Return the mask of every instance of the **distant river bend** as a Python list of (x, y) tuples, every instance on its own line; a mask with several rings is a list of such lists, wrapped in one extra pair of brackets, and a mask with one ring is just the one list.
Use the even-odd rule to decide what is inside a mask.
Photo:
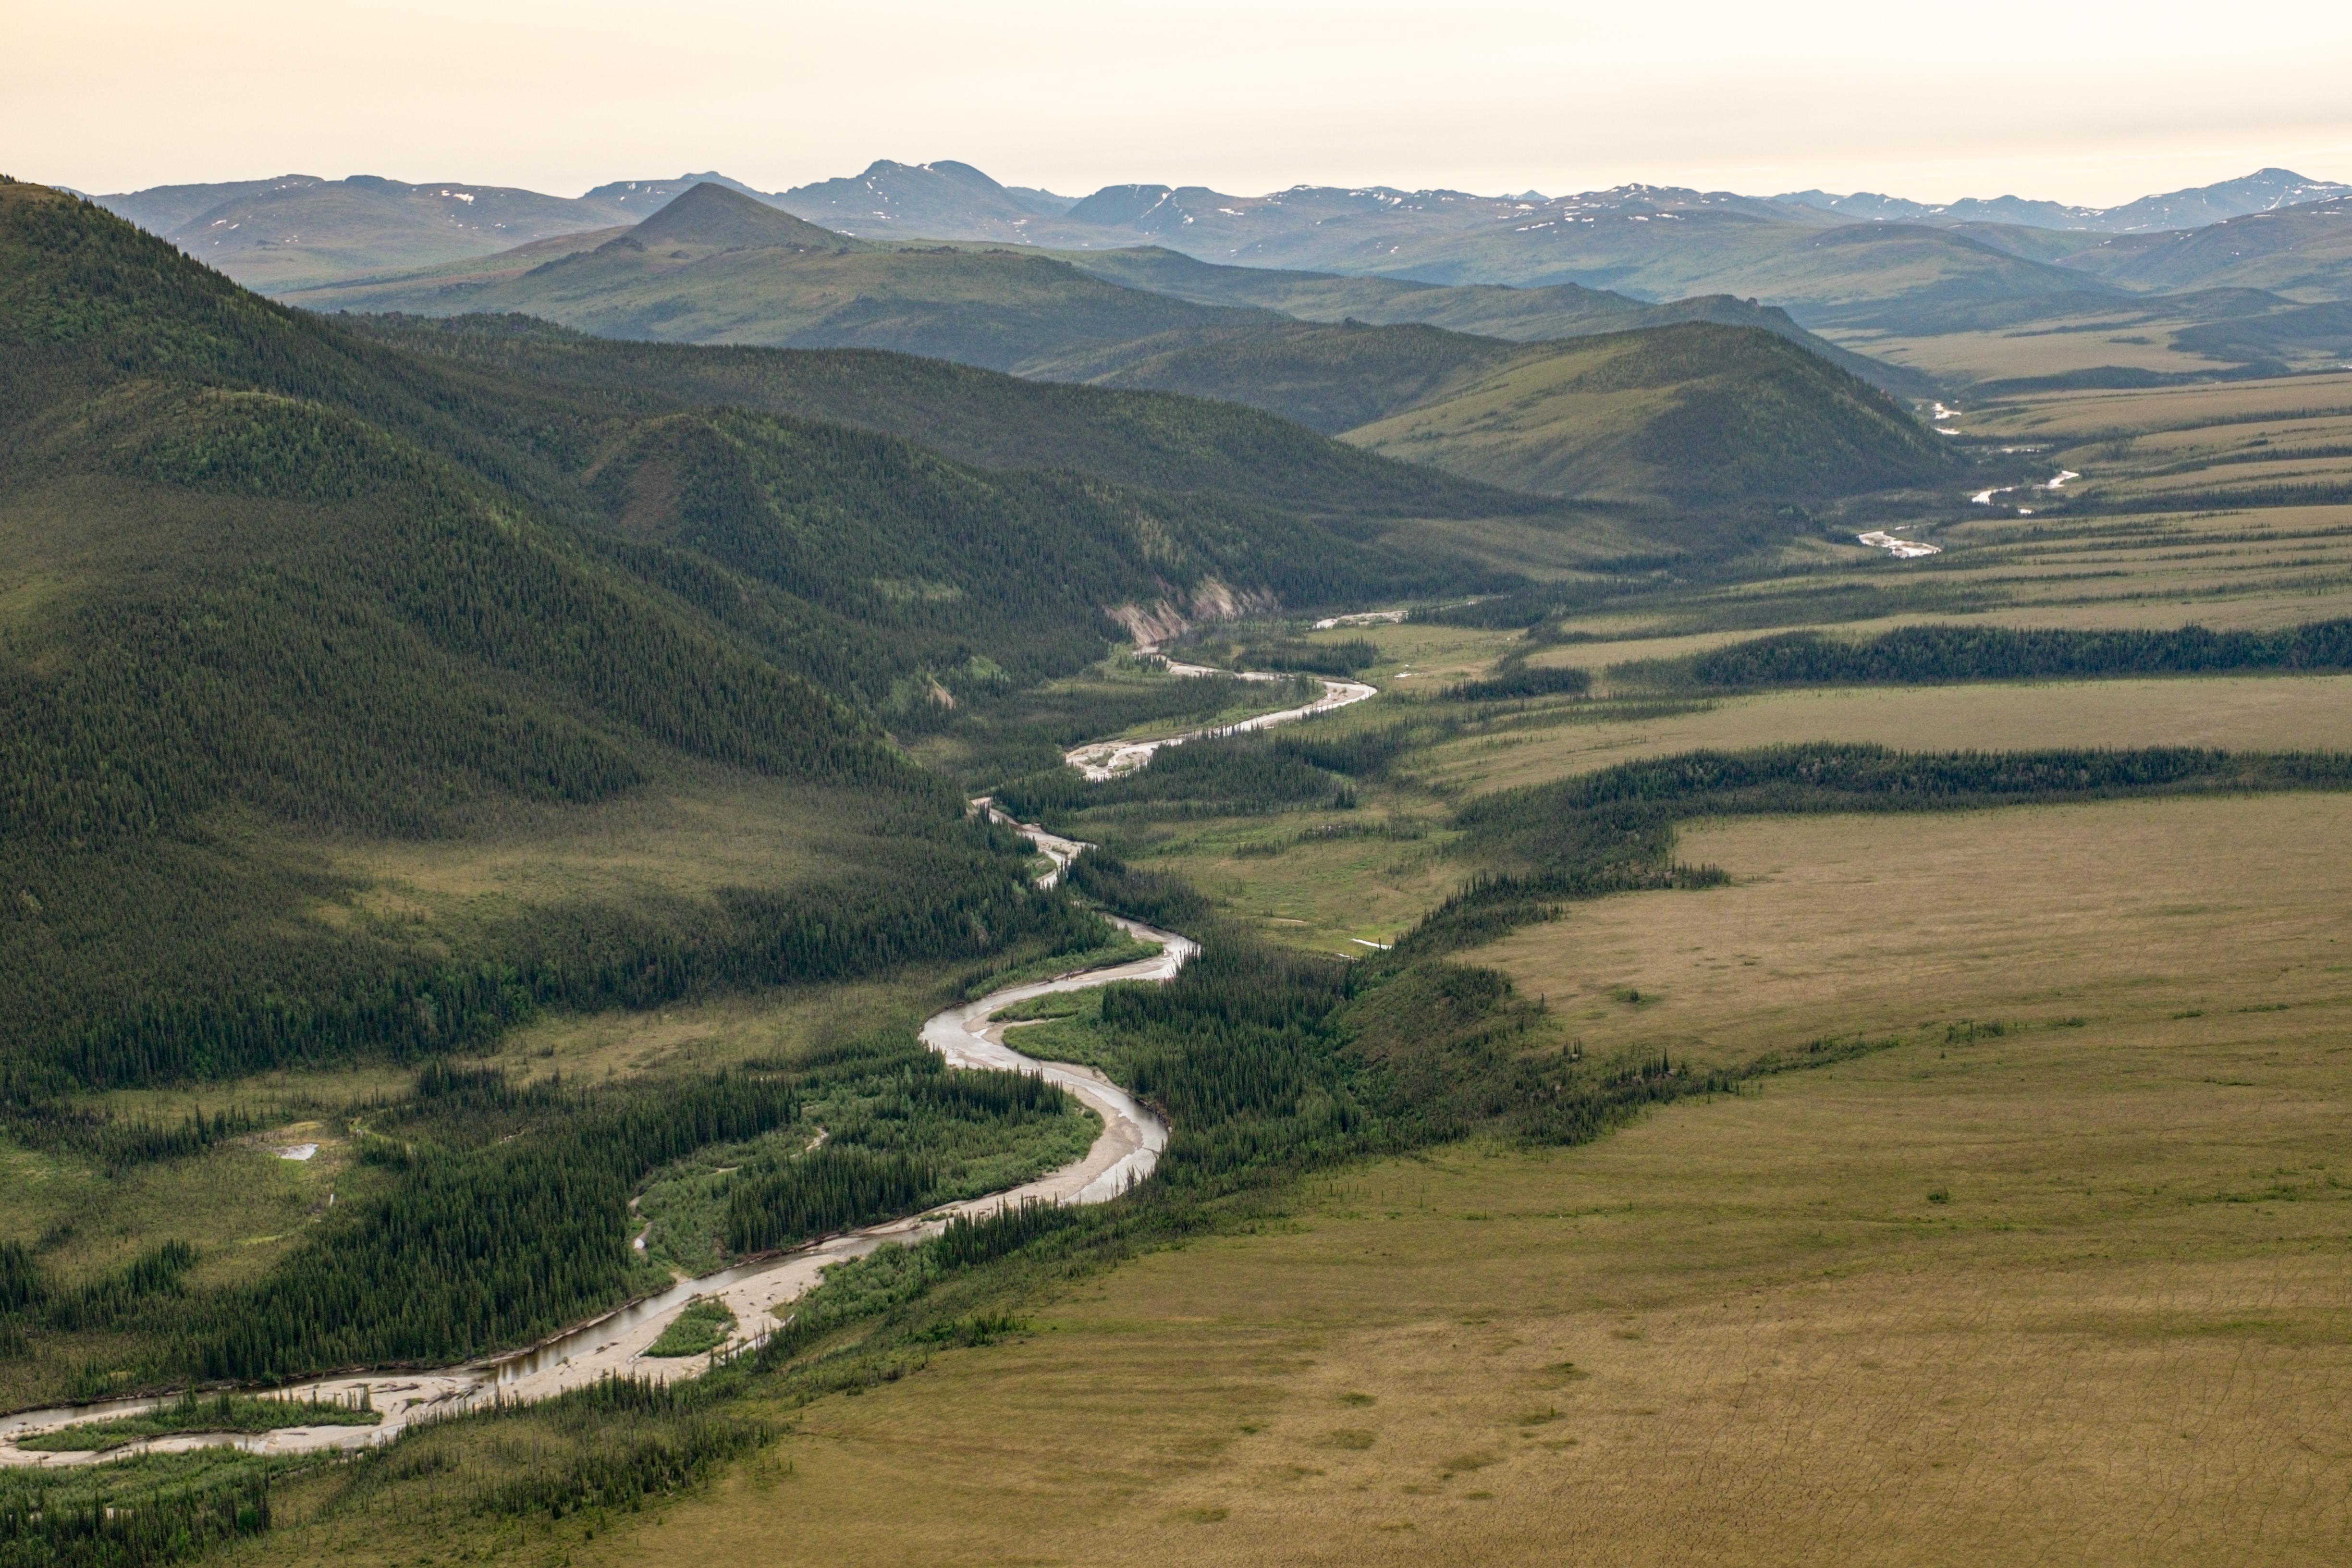
[[(1098, 1115), (1104, 1128), (1081, 1159), (1008, 1190), (851, 1231), (691, 1279), (586, 1322), (526, 1350), (433, 1372), (362, 1372), (296, 1384), (279, 1391), (295, 1400), (350, 1404), (363, 1393), (383, 1418), (376, 1426), (293, 1426), (260, 1434), (187, 1434), (147, 1440), (94, 1454), (20, 1449), (14, 1439), (64, 1426), (147, 1413), (168, 1402), (158, 1397), (28, 1411), (0, 1417), (0, 1466), (65, 1467), (144, 1454), (225, 1445), (268, 1455), (355, 1449), (388, 1441), (410, 1425), (500, 1403), (536, 1402), (612, 1375), (662, 1381), (695, 1375), (709, 1364), (705, 1357), (654, 1358), (644, 1353), (695, 1297), (718, 1297), (737, 1315), (737, 1348), (759, 1342), (788, 1320), (790, 1305), (819, 1283), (825, 1268), (888, 1245), (911, 1245), (943, 1233), (950, 1220), (1030, 1203), (1091, 1204), (1115, 1199), (1151, 1173), (1169, 1137), (1165, 1121), (1092, 1068), (1032, 1059), (1004, 1043), (1008, 1025), (990, 1022), (991, 1015), (1028, 999), (1125, 981), (1167, 982), (1199, 951), (1190, 938), (1112, 916), (1129, 935), (1160, 944), (1160, 952), (1141, 960), (1006, 987), (934, 1014), (922, 1026), (920, 1039), (952, 1067), (1039, 1073)], [(1227, 726), (1153, 739), (1103, 742), (1074, 749), (1066, 760), (1091, 778), (1104, 779), (1140, 768), (1160, 746), (1293, 722), (1374, 696), (1376, 689), (1356, 681), (1327, 680), (1315, 701)], [(974, 805), (1022, 831), (1053, 864), (1037, 880), (1050, 888), (1087, 845), (1013, 821), (984, 798)], [(1197, 676), (1226, 672), (1170, 662), (1172, 674)], [(1239, 672), (1249, 682), (1289, 679), (1269, 672)]]

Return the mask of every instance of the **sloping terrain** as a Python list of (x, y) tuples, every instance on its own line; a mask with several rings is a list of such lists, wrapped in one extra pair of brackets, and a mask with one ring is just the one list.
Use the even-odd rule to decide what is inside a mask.
[(1416, 324), (1385, 326), (1289, 322), (1267, 327), (1140, 342), (1101, 362), (1055, 366), (1108, 386), (1153, 388), (1232, 399), (1335, 436), (1403, 408), (1436, 400), (1462, 377), (1546, 350)]
[(953, 805), (887, 747), (870, 721), (667, 591), (612, 563), (566, 524), (548, 457), (514, 443), (517, 427), (560, 411), (478, 399), (398, 358), (260, 301), (100, 210), (34, 185), (0, 184), (0, 416), (6, 431), (0, 587), (0, 876), (12, 891), (0, 922), (8, 1092), (37, 1089), (50, 1071), (101, 1082), (266, 1064), (286, 1051), (405, 1047), (473, 1028), (529, 1000), (449, 971), (555, 935), (511, 908), (486, 931), (312, 917), (353, 890), (318, 841), (445, 834), (489, 816), (576, 813), (710, 768), (784, 787), (845, 786), (944, 826)]
[(1759, 327), (1795, 342), (1889, 390), (1920, 395), (1933, 389), (1925, 378), (1843, 349), (1804, 331), (1781, 309), (1725, 295), (1707, 295), (1654, 304), (1573, 283), (1531, 288), (1475, 284), (1448, 286), (1400, 279), (1213, 265), (1157, 246), (1127, 250), (1065, 253), (1082, 269), (1112, 280), (1208, 304), (1255, 306), (1313, 322), (1354, 321), (1379, 325), (1416, 323), (1509, 341), (1532, 342), (1698, 321)]
[(2305, 302), (2352, 298), (2352, 196), (2252, 214), (2185, 232), (2124, 236), (2088, 246), (2063, 259), (2062, 265), (2116, 284), (2149, 290), (2230, 287), (2268, 289)]
[(858, 175), (810, 183), (767, 198), (784, 209), (839, 231), (877, 238), (980, 238), (1025, 244), (1030, 226), (1065, 213), (1076, 200), (1039, 190), (1003, 186), (974, 166), (950, 159), (914, 165), (879, 159)]
[[(289, 302), (319, 310), (521, 311), (607, 336), (788, 347), (866, 347), (912, 351), (1001, 370), (1022, 370), (1048, 358), (1178, 330), (1240, 324), (1268, 319), (1263, 312), (1208, 307), (1101, 280), (1045, 256), (1006, 250), (878, 246), (840, 236), (828, 247), (809, 238), (821, 232), (724, 186), (696, 186), (651, 220), (659, 229), (643, 236), (627, 230), (583, 251), (545, 260), (515, 274), (460, 279), (435, 275), (288, 292)], [(764, 226), (789, 224), (792, 231), (755, 239)]]
[(1168, 350), (1102, 378), (1107, 384), (1208, 390), (1278, 413), (1369, 448), (1506, 488), (1586, 499), (1748, 506), (1769, 499), (1815, 498), (1932, 482), (1952, 468), (1930, 434), (1885, 394), (1815, 355), (1759, 329), (1696, 323), (1540, 343), (1513, 344), (1419, 326), (1289, 325)]
[[(1907, 319), (1911, 311), (1965, 301), (2084, 291), (2083, 279), (1936, 226), (1849, 222), (1810, 205), (1725, 194), (1637, 184), (1559, 197), (1489, 197), (1458, 192), (1301, 187), (1249, 198), (1197, 187), (1109, 186), (1057, 214), (1029, 213), (1015, 229), (973, 206), (935, 202), (924, 207), (935, 237), (1006, 240), (1082, 250), (1117, 250), (1150, 244), (1219, 266), (1329, 272), (1447, 284), (1619, 290), (1650, 301), (1719, 293), (1785, 308), (1801, 323)], [(784, 193), (779, 204), (828, 223), (846, 208), (799, 205), (799, 193)], [(868, 171), (880, 191), (905, 184), (903, 172)], [(1475, 328), (1516, 337), (1490, 318)], [(1547, 301), (1546, 310), (1578, 303), (1571, 295)], [(1472, 331), (1468, 317), (1440, 322)], [(1381, 319), (1342, 305), (1338, 313)]]
[(1181, 492), (1198, 491), (1317, 517), (1465, 518), (1517, 513), (1540, 503), (1410, 465), (1381, 459), (1235, 402), (1024, 379), (939, 359), (866, 350), (793, 350), (677, 345), (598, 338), (524, 317), (352, 317), (352, 327), (424, 352), (460, 358), (546, 383), (581, 385), (654, 411), (688, 411), (719, 404), (886, 432), (982, 468), (1066, 468), (1118, 483)]
[[(297, 293), (290, 300), (317, 309), (528, 313), (607, 337), (800, 347), (888, 347), (1043, 379), (1172, 392), (1245, 405), (1332, 436), (1444, 402), (1475, 378), (1555, 354), (1552, 342), (1517, 343), (1408, 321), (1384, 326), (1301, 321), (1257, 306), (1205, 303), (1105, 279), (1046, 254), (950, 247), (886, 247), (838, 238), (717, 184), (703, 184), (641, 225), (586, 249), (467, 284), (436, 276)], [(1265, 455), (1298, 440), (1262, 425), (1201, 437), (1220, 416), (1170, 405), (1152, 412), (1151, 453), (1133, 445), (1139, 412), (1122, 408), (1117, 458), (1091, 458), (1064, 439), (1110, 405), (863, 361), (631, 357), (555, 339), (525, 323), (487, 324), (425, 342), (617, 386), (664, 388), (887, 429), (988, 461), (1064, 461), (1106, 476), (1261, 498), (1328, 514), (1361, 491), (1360, 474), (1330, 493), (1327, 454), (1309, 469), (1268, 476)], [(1722, 499), (1724, 485), (1677, 461), (1614, 474), (1635, 402), (1617, 405), (1607, 441), (1591, 442), (1546, 381), (1541, 413), (1513, 422), (1507, 459), (1493, 443), (1478, 457), (1424, 420), (1385, 449), (1485, 484), (1614, 499)], [(1523, 330), (1538, 321), (1516, 289), (1458, 290), (1402, 283), (1212, 268), (1163, 250), (1116, 262), (1131, 276), (1178, 282), (1192, 293), (1299, 302), (1376, 292), (1401, 316), (1469, 291), (1471, 314), (1518, 314)], [(1746, 326), (1675, 337), (1675, 378), (1688, 378), (1694, 356), (1725, 349), (1725, 385), (1763, 372), (1742, 334), (1780, 337), (1788, 352), (1770, 398), (1818, 403), (1822, 434), (1857, 412), (1832, 360), (1852, 360), (1773, 312), (1778, 333)], [(1892, 463), (1856, 458), (1878, 437), (1825, 437), (1809, 459), (1780, 433), (1759, 495), (1821, 495), (1881, 488), (1937, 466), (1927, 447)], [(1714, 300), (1653, 308), (1573, 288), (1534, 294), (1585, 322), (1709, 315)], [(1761, 428), (1741, 423), (1740, 396), (1672, 401), (1683, 417), (1727, 420), (1719, 439), (1677, 436), (1668, 444), (1717, 450), (1733, 468)], [(1409, 504), (1449, 516), (1525, 510), (1504, 498), (1430, 494)], [(1238, 440), (1255, 450), (1220, 479), (1202, 475), (1202, 460), (1227, 464)], [(1878, 433), (1916, 426), (1878, 396)], [(1801, 361), (1821, 364), (1828, 378), (1780, 374)], [(1064, 432), (1044, 446), (1010, 426)], [(1172, 442), (1192, 443), (1193, 457), (1168, 467)], [(1383, 498), (1366, 510), (1396, 516), (1396, 502)], [(1753, 319), (1763, 312), (1724, 300), (1731, 314)]]
[[(1360, 543), (1277, 508), (1127, 488), (1066, 470), (975, 470), (887, 436), (733, 407), (686, 413), (400, 349), (255, 298), (89, 203), (15, 183), (0, 186), (0, 870), (8, 1082), (120, 1080), (267, 1066), (289, 1051), (424, 1048), (554, 999), (581, 1004), (756, 969), (803, 911), (773, 887), (744, 904), (674, 898), (609, 910), (572, 898), (569, 873), (547, 872), (533, 897), (376, 916), (342, 863), (353, 845), (565, 823), (649, 789), (767, 791), (740, 866), (800, 841), (807, 868), (885, 867), (882, 902), (1010, 897), (1018, 866), (963, 844), (961, 801), (890, 746), (876, 720), (916, 725), (957, 690), (981, 697), (1083, 666), (1120, 632), (1102, 612), (1126, 601), (1332, 603), (1481, 581), (1441, 554)], [(921, 916), (919, 942), (969, 947), (961, 918)], [(829, 892), (837, 933), (888, 912)]]
[(1845, 220), (1890, 221), (1958, 226), (1975, 225), (2014, 226), (2063, 234), (2124, 234), (2195, 228), (2241, 216), (2352, 194), (2352, 188), (2335, 182), (2320, 181), (2273, 166), (2236, 179), (2143, 197), (2113, 207), (2098, 208), (2005, 195), (1996, 198), (1967, 198), (1945, 204), (1927, 204), (1874, 193), (1832, 194), (1818, 190), (1785, 194), (1774, 199), (1780, 204), (1813, 208)]
[(1664, 501), (1748, 509), (1772, 500), (1811, 500), (1932, 483), (1955, 468), (1930, 433), (1877, 389), (1775, 336), (1754, 329), (1693, 324), (1576, 340), (1466, 371), (1434, 395), (1346, 432), (1351, 443), (1513, 488), (1596, 500)]
[[(1273, 310), (1307, 320), (1412, 321), (1518, 340), (1606, 330), (1696, 319), (1759, 326), (1795, 337), (1801, 326), (1912, 335), (1980, 331), (2094, 310), (2120, 293), (2233, 285), (2275, 289), (2306, 301), (2345, 297), (2328, 208), (2344, 202), (2343, 186), (2278, 169), (2102, 209), (2005, 196), (1935, 205), (1875, 195), (1801, 192), (1772, 198), (1637, 184), (1559, 196), (1302, 186), (1255, 197), (1158, 184), (1111, 185), (1081, 199), (1000, 184), (969, 163), (878, 161), (859, 174), (766, 194), (716, 173), (602, 184), (575, 200), (463, 184), (411, 185), (363, 176), (163, 187), (100, 199), (250, 285), (276, 293), (440, 268), (433, 278), (400, 278), (399, 309), (435, 309), (419, 289), (456, 301), (576, 250), (594, 250), (696, 184), (710, 184), (836, 234), (900, 245), (926, 239), (1062, 251), (1097, 277), (1210, 306)], [(643, 297), (615, 320), (640, 335), (658, 335), (667, 312), (694, 317), (703, 333), (757, 331), (720, 297), (758, 286), (717, 268), (679, 292), (630, 279)], [(797, 279), (794, 289), (898, 298), (907, 289), (867, 270)], [(912, 347), (894, 323), (847, 317), (823, 342)], [(497, 306), (555, 313), (537, 286), (495, 299)], [(756, 341), (809, 342), (810, 321), (793, 311), (780, 332)], [(1675, 316), (1628, 315), (1614, 290), (1634, 305), (1672, 300)], [(1903, 377), (1843, 362), (1906, 394), (1931, 390)], [(912, 303), (941, 306), (970, 294), (913, 289)], [(1209, 269), (1320, 275), (1246, 280)], [(2252, 217), (2285, 219), (2281, 227), (2246, 230)]]
[(529, 191), (455, 182), (408, 184), (363, 174), (334, 181), (291, 174), (271, 180), (217, 186), (167, 187), (100, 198), (100, 204), (255, 289), (274, 292), (361, 274), (410, 269), (494, 253), (554, 236), (632, 222), (688, 182), (572, 200)]

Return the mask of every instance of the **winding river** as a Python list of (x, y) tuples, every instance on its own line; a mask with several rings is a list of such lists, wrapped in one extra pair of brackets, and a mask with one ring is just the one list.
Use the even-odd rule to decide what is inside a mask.
[[(1129, 935), (1160, 944), (1159, 953), (1128, 963), (1002, 988), (933, 1015), (921, 1027), (920, 1039), (952, 1067), (1037, 1072), (1098, 1115), (1103, 1130), (1081, 1159), (1013, 1188), (843, 1233), (781, 1254), (754, 1258), (623, 1306), (525, 1350), (437, 1371), (360, 1373), (304, 1382), (279, 1391), (294, 1400), (351, 1405), (363, 1396), (383, 1416), (375, 1426), (295, 1426), (258, 1434), (183, 1433), (95, 1452), (46, 1452), (17, 1447), (16, 1439), (59, 1427), (148, 1413), (170, 1402), (153, 1397), (0, 1415), (0, 1466), (66, 1467), (154, 1453), (224, 1445), (268, 1455), (352, 1449), (390, 1441), (409, 1425), (502, 1403), (536, 1402), (614, 1374), (665, 1382), (698, 1373), (710, 1364), (706, 1357), (653, 1358), (644, 1353), (695, 1296), (719, 1297), (734, 1311), (739, 1325), (728, 1350), (755, 1345), (789, 1319), (791, 1304), (819, 1283), (825, 1268), (888, 1245), (910, 1245), (940, 1235), (956, 1216), (975, 1216), (1026, 1203), (1089, 1204), (1111, 1200), (1150, 1174), (1168, 1139), (1165, 1121), (1091, 1068), (1031, 1059), (1004, 1043), (1009, 1025), (991, 1021), (992, 1014), (1037, 996), (1129, 980), (1163, 982), (1172, 978), (1198, 949), (1187, 937), (1111, 916)], [(1074, 749), (1066, 759), (1091, 779), (1104, 779), (1141, 767), (1158, 747), (1294, 721), (1376, 695), (1374, 687), (1328, 679), (1316, 701), (1223, 727), (1145, 741), (1106, 742)], [(1087, 845), (1014, 823), (1052, 864), (1036, 880), (1050, 888)], [(1169, 661), (1170, 672), (1189, 677), (1226, 672)], [(1012, 820), (985, 798), (972, 804), (1003, 823)], [(1240, 672), (1250, 682), (1289, 679), (1271, 672)]]

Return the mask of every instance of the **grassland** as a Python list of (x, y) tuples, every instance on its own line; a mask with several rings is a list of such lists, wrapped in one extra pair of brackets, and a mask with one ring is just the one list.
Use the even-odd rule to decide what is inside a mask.
[(1828, 329), (1824, 335), (1847, 349), (1934, 376), (1944, 384), (2065, 375), (2113, 367), (2172, 374), (2209, 374), (2219, 368), (2213, 360), (2176, 345), (2172, 334), (2197, 324), (2195, 316), (2168, 313), (2137, 301), (2121, 300), (2071, 311), (2058, 311), (2019, 325), (1935, 332), (1908, 330), (1902, 324), (1864, 329)]
[[(172, 1123), (196, 1108), (216, 1113), (234, 1105), (253, 1114), (255, 1130), (189, 1155), (110, 1172), (89, 1153), (0, 1140), (0, 1241), (26, 1243), (56, 1285), (70, 1289), (103, 1279), (168, 1241), (194, 1244), (199, 1258), (186, 1282), (196, 1289), (251, 1285), (264, 1279), (328, 1217), (331, 1204), (361, 1201), (384, 1189), (386, 1172), (358, 1161), (353, 1124), (410, 1096), (415, 1068), (379, 1061), (331, 1071), (278, 1070), (199, 1089), (122, 1090), (85, 1099), (91, 1110)], [(654, 1009), (547, 1016), (501, 1037), (493, 1053), (457, 1060), (459, 1068), (497, 1068), (520, 1086), (554, 1079), (588, 1085), (709, 1074), (749, 1060), (793, 1063), (881, 1029), (908, 1029), (928, 1011), (958, 994), (968, 966), (929, 963), (868, 981), (772, 989)], [(135, 1351), (134, 1342), (114, 1332), (58, 1336), (34, 1359), (0, 1360), (0, 1407), (15, 1408), (60, 1397), (87, 1360), (107, 1364)], [(307, 1159), (283, 1155), (310, 1145)]]
[(1868, 742), (1906, 749), (2028, 750), (2058, 746), (2199, 745), (2243, 750), (2352, 749), (2352, 676), (2167, 679), (1912, 688), (1801, 689), (1727, 698), (1646, 712), (1634, 702), (1591, 712), (1559, 707), (1490, 733), (1465, 736), (1432, 749), (1416, 768), (1416, 777), (1451, 792), (1511, 787), (1646, 756), (1710, 746), (1735, 749), (1806, 741)]
[(1934, 482), (1948, 458), (1883, 394), (1769, 333), (1693, 323), (1647, 333), (1621, 333), (1528, 349), (1496, 363), (1470, 365), (1441, 390), (1349, 430), (1347, 439), (1385, 455), (1423, 462), (1463, 476), (1534, 492), (1622, 500), (1695, 496), (1824, 495)]
[[(2340, 1066), (2352, 982), (2346, 891), (2309, 847), (2347, 828), (2341, 799), (2282, 798), (2012, 811), (1921, 821), (1754, 822), (1697, 835), (1739, 875), (1729, 889), (1617, 898), (1516, 938), (1505, 957), (1532, 983), (1565, 966), (1625, 1022), (1602, 1027), (1554, 988), (1558, 1026), (1618, 1044), (1704, 1036), (1736, 1052), (1820, 1025), (1893, 1031), (1905, 1043), (1862, 1060), (1664, 1111), (1596, 1146), (1540, 1155), (1469, 1147), (1349, 1173), (1300, 1196), (1290, 1225), (1152, 1257), (1034, 1310), (1024, 1342), (943, 1358), (923, 1379), (811, 1407), (778, 1452), (792, 1474), (739, 1479), (608, 1542), (598, 1562), (1487, 1562), (1574, 1549), (1605, 1562), (1815, 1562), (1826, 1539), (1847, 1563), (2324, 1563), (2342, 1550), (2352, 1457), (2331, 1434), (2352, 1375), (2341, 1239), (2352, 1179)], [(826, 1520), (824, 1530), (780, 1536), (782, 1518)], [(1653, 1008), (1611, 997), (1614, 985), (1664, 998)]]

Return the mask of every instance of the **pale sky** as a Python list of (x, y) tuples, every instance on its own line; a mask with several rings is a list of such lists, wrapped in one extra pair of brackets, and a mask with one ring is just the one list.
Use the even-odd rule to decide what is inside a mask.
[(600, 182), (716, 168), (767, 190), (860, 170), (874, 158), (966, 160), (1003, 181), (1082, 194), (1115, 181), (1195, 183), (1247, 195), (1302, 183), (1564, 193), (1638, 181), (1768, 194), (1792, 188), (1874, 189), (1930, 201), (2011, 194), (2102, 205), (2280, 164), (2316, 178), (2352, 179), (2352, 5), (2344, 0), (2271, 0), (2263, 5), (2067, 0), (1833, 0), (1794, 5), (1690, 0), (1618, 5), (1218, 0), (1150, 5), (1098, 0), (620, 3), (616, 0), (6, 0), (7, 67), (0, 91), (0, 172), (100, 192), (299, 172), (518, 185), (569, 195)]

